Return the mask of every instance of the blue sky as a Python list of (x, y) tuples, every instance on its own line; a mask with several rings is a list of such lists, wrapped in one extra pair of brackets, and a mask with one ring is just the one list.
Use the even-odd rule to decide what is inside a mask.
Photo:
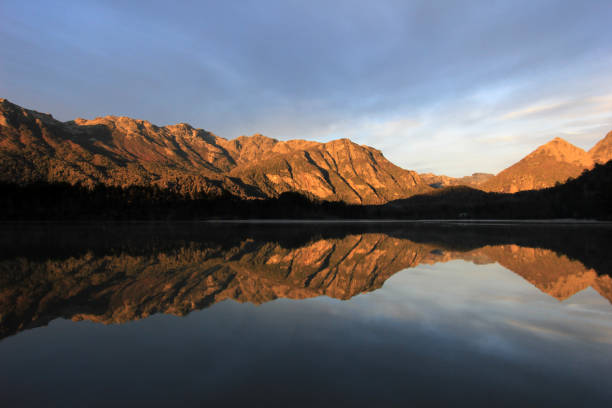
[(2, 1), (0, 5), (2, 57), (0, 61), (0, 96), (26, 107), (54, 114), (59, 120), (115, 114), (145, 119), (159, 125), (186, 122), (227, 138), (260, 133), (280, 139), (298, 138), (325, 141), (343, 137), (379, 148), (391, 161), (405, 168), (459, 176), (478, 171), (497, 172), (556, 135), (587, 149), (612, 129), (612, 2), (606, 0), (574, 1), (213, 1)]

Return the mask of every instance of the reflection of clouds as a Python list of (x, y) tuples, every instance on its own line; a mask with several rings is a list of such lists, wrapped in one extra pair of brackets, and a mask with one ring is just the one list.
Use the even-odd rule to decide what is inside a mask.
[(598, 316), (602, 319), (590, 319), (590, 321), (577, 323), (574, 319), (579, 319), (579, 316), (573, 316), (571, 326), (562, 324), (558, 321), (531, 321), (507, 320), (505, 323), (509, 326), (532, 336), (542, 337), (557, 342), (574, 342), (577, 340), (584, 343), (600, 343), (612, 345), (612, 325), (606, 325), (606, 321), (610, 319), (610, 313), (604, 316)]
[(21, 398), (31, 389), (39, 390), (32, 395), (48, 401), (52, 389), (65, 397), (80, 399), (99, 391), (99, 383), (109, 390), (102, 395), (115, 401), (133, 390), (170, 406), (168, 391), (175, 388), (171, 401), (197, 396), (192, 405), (202, 405), (202, 396), (218, 398), (211, 405), (226, 405), (233, 397), (245, 399), (238, 405), (276, 405), (285, 397), (295, 406), (296, 397), (311, 393), (322, 400), (307, 405), (330, 405), (333, 396), (348, 406), (379, 406), (430, 405), (451, 406), (455, 405), (498, 406), (598, 406), (610, 396), (611, 333), (612, 307), (592, 290), (584, 290), (562, 303), (546, 295), (513, 273), (496, 264), (476, 265), (461, 260), (406, 269), (394, 275), (380, 289), (343, 301), (324, 296), (302, 300), (279, 299), (259, 305), (224, 301), (182, 317), (159, 315), (119, 325), (105, 325), (56, 319), (46, 328), (25, 331), (0, 342), (0, 357), (7, 374), (3, 384)]
[(535, 335), (541, 335), (552, 339), (559, 338), (563, 338), (568, 337), (568, 333), (557, 330), (550, 327), (544, 327), (527, 322), (523, 321), (512, 320), (508, 320), (504, 322), (509, 326), (514, 327), (522, 331), (529, 332)]
[(489, 354), (502, 355), (507, 357), (516, 356), (520, 353), (520, 351), (513, 342), (509, 339), (496, 333), (483, 333), (480, 335), (475, 337), (475, 343), (480, 351)]
[(584, 351), (581, 347), (587, 348), (589, 353), (597, 351), (610, 352), (607, 348), (612, 342), (612, 306), (592, 289), (586, 290), (563, 302), (543, 293), (519, 276), (496, 264), (478, 265), (462, 261), (452, 261), (445, 264), (423, 265), (402, 271), (389, 279), (381, 289), (375, 292), (358, 296), (351, 301), (336, 306), (351, 308), (354, 313), (394, 325), (400, 330), (418, 331), (437, 338), (457, 342), (467, 347), (487, 354), (491, 353), (508, 358), (530, 358), (539, 353), (547, 353), (546, 348), (553, 343), (571, 353)]

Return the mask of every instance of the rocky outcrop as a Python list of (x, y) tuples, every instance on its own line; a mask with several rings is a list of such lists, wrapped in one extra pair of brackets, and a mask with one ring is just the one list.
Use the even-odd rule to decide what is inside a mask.
[(146, 121), (114, 116), (61, 122), (49, 115), (22, 108), (3, 99), (0, 102), (0, 180), (23, 183), (42, 181), (78, 183), (90, 186), (100, 183), (113, 186), (154, 185), (188, 194), (203, 192), (212, 195), (228, 193), (244, 198), (273, 197), (287, 191), (300, 192), (319, 199), (371, 204), (407, 197), (430, 189), (416, 173), (399, 168), (388, 161), (381, 152), (370, 147), (357, 145), (345, 139), (324, 143), (300, 140), (280, 141), (260, 135), (227, 140), (206, 131), (183, 124), (159, 127)]

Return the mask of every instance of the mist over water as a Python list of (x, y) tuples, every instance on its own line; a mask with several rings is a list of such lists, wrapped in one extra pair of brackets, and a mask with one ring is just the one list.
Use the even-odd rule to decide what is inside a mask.
[(276, 406), (348, 405), (489, 406), (607, 406), (612, 397), (609, 369), (612, 365), (612, 284), (608, 251), (612, 230), (609, 226), (525, 225), (460, 226), (447, 224), (422, 225), (405, 223), (282, 224), (145, 223), (139, 224), (5, 225), (0, 235), (0, 394), (6, 406), (87, 406), (130, 405), (131, 400), (151, 405)]

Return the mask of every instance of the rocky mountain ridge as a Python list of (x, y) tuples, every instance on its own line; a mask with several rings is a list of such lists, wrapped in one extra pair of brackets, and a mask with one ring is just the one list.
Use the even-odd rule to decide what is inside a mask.
[(247, 199), (275, 197), (287, 191), (297, 192), (316, 199), (362, 204), (380, 204), (428, 192), (435, 188), (466, 186), (492, 192), (513, 192), (550, 187), (580, 175), (584, 170), (612, 159), (612, 131), (587, 152), (560, 138), (556, 138), (538, 148), (515, 164), (497, 174), (478, 173), (460, 178), (431, 174), (421, 174), (400, 168), (387, 160), (379, 150), (344, 139), (324, 143), (302, 140), (281, 141), (258, 134), (228, 140), (184, 123), (160, 127), (143, 120), (117, 116), (110, 116), (61, 122), (46, 114), (22, 108), (4, 99), (0, 99), (0, 181), (24, 183), (38, 181), (79, 183), (88, 186), (102, 183), (111, 186), (157, 186), (192, 196), (202, 194), (217, 196), (228, 194)]
[(116, 186), (143, 185), (155, 185), (188, 194), (203, 193), (213, 195), (232, 194), (242, 198), (256, 198), (273, 197), (287, 191), (294, 191), (319, 199), (361, 204), (378, 204), (430, 190), (415, 172), (402, 169), (388, 161), (379, 150), (344, 139), (323, 143), (302, 140), (280, 141), (257, 134), (252, 136), (228, 140), (186, 124), (158, 127), (146, 121), (116, 116), (101, 117), (91, 120), (81, 119), (65, 122), (57, 121), (50, 115), (22, 108), (3, 99), (0, 104), (0, 180), (9, 182), (62, 181), (92, 186), (99, 183)]

